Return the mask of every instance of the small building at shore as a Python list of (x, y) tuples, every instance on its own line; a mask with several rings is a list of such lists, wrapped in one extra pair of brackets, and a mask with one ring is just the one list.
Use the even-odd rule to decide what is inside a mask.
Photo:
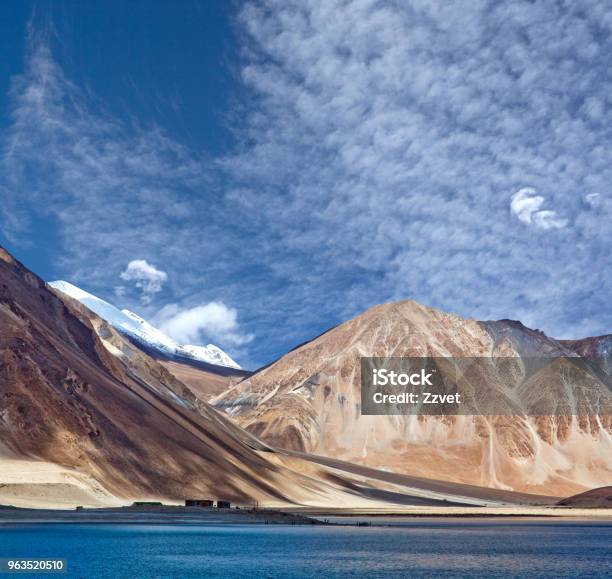
[(221, 500), (217, 500), (217, 508), (222, 509), (229, 509), (231, 508), (231, 504), (230, 501)]
[(132, 503), (132, 506), (162, 506), (162, 502), (154, 501), (136, 501)]
[(185, 499), (185, 507), (197, 507), (214, 508), (214, 500), (210, 499)]

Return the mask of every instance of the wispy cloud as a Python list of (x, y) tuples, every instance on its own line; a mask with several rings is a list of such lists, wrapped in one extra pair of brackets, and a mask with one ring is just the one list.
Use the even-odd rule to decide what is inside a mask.
[(601, 200), (601, 195), (597, 193), (590, 193), (586, 195), (585, 196), (585, 201), (588, 205), (592, 207), (596, 207), (601, 203), (602, 199)]
[(90, 261), (88, 275), (109, 275), (127, 261), (138, 239), (144, 250), (158, 256), (157, 247), (175, 238), (176, 234), (168, 225), (181, 219), (188, 210), (180, 194), (181, 190), (200, 186), (206, 178), (201, 161), (184, 147), (170, 139), (156, 126), (143, 127), (135, 121), (121, 122), (105, 113), (102, 107), (84, 94), (67, 78), (52, 56), (47, 37), (31, 31), (25, 72), (12, 82), (12, 124), (3, 143), (2, 167), (7, 191), (14, 201), (13, 205), (29, 212), (51, 215), (59, 221), (66, 251), (65, 258), (69, 266), (81, 268), (93, 252), (98, 252), (97, 260)]

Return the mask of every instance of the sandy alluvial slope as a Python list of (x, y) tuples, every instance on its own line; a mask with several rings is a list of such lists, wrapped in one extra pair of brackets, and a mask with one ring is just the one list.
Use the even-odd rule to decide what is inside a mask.
[(52, 462), (15, 456), (11, 453), (0, 453), (0, 504), (21, 507), (32, 507), (61, 508), (72, 507), (76, 504), (100, 507), (117, 505), (121, 502), (103, 487), (92, 477), (75, 469), (67, 468)]
[[(576, 355), (566, 345), (513, 321), (483, 322), (465, 319), (407, 301), (378, 306), (288, 353), (273, 364), (233, 387), (213, 400), (213, 404), (224, 410), (238, 423), (273, 446), (322, 455), (395, 472), (463, 483), (553, 495), (565, 495), (609, 483), (612, 478), (612, 416), (589, 415), (592, 402), (579, 383), (558, 382), (553, 385), (522, 382), (525, 377), (522, 361), (529, 357)], [(480, 387), (496, 388), (502, 401), (520, 410), (513, 416), (474, 417), (361, 416), (359, 359), (363, 356), (515, 357), (517, 361), (513, 384), (508, 383), (508, 375), (501, 371)], [(584, 416), (527, 416), (536, 405), (544, 403), (580, 408)]]

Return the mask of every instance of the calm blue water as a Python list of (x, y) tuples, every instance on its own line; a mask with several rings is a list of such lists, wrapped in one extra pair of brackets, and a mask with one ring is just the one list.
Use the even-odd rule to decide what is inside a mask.
[(19, 525), (0, 528), (0, 557), (59, 557), (68, 559), (68, 574), (43, 576), (94, 578), (99, 577), (136, 579), (162, 577), (346, 577), (350, 576), (487, 577), (612, 577), (612, 523), (586, 523), (439, 521), (407, 521), (400, 527), (382, 527), (203, 526), (133, 525)]

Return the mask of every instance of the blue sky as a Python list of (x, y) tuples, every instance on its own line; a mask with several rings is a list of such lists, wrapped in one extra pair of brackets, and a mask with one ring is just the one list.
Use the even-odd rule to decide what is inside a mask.
[(64, 278), (191, 341), (217, 343), (249, 368), (265, 363), (303, 341), (377, 303), (410, 298), (469, 318), (514, 318), (557, 337), (579, 337), (611, 332), (612, 150), (612, 10), (607, 2), (485, 2), (454, 3), (311, 0), (262, 2), (4, 2), (0, 8), (0, 138), (0, 241), (45, 279)]

